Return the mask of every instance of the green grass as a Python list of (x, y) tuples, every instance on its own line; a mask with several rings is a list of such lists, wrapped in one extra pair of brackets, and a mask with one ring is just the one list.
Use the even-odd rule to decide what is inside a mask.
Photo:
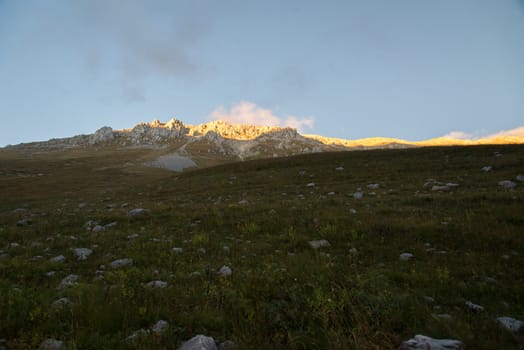
[[(148, 156), (145, 150), (124, 151), (105, 149), (26, 156), (6, 150), (0, 152), (0, 248), (6, 255), (0, 259), (0, 335), (14, 349), (35, 348), (49, 336), (66, 341), (70, 349), (175, 349), (185, 340), (200, 333), (215, 337), (216, 341), (232, 340), (242, 349), (392, 349), (415, 334), (460, 339), (470, 349), (523, 349), (524, 336), (512, 334), (499, 327), (493, 319), (504, 315), (524, 320), (524, 182), (513, 191), (502, 190), (497, 183), (524, 173), (524, 146), (511, 145), (330, 153), (235, 163), (178, 174), (139, 166)], [(130, 344), (123, 340), (139, 328), (147, 328), (162, 318), (171, 324), (163, 336), (149, 336)], [(423, 186), (429, 178), (461, 184), (451, 192), (433, 192)], [(84, 229), (87, 220), (118, 224), (97, 234)], [(72, 273), (80, 276), (79, 285), (60, 290), (56, 289), (62, 278)], [(89, 247), (94, 253), (85, 261), (76, 261), (70, 248)], [(132, 257), (135, 265), (113, 271), (109, 266), (111, 260)], [(63, 296), (73, 301), (72, 309), (53, 310), (50, 304)], [(307, 241), (327, 238), (332, 246), (313, 251)], [(167, 289), (149, 289), (144, 284), (156, 278), (170, 283)], [(138, 206), (150, 210), (147, 216), (131, 219), (126, 212)], [(486, 307), (482, 313), (472, 314), (464, 304), (468, 300)], [(233, 275), (224, 279), (215, 273), (223, 264), (232, 267)], [(399, 261), (400, 252), (414, 253), (412, 261)], [(49, 258), (62, 254), (68, 259), (63, 263), (52, 263)], [(19, 227), (16, 221), (31, 216), (32, 225)], [(352, 194), (360, 187), (365, 197), (357, 201)], [(101, 264), (106, 266), (103, 279), (95, 279)], [(452, 320), (436, 319), (432, 314), (451, 314)], [(495, 168), (486, 174), (479, 169), (488, 164)], [(379, 190), (366, 189), (369, 183), (380, 183)], [(182, 247), (184, 252), (176, 255), (171, 248)], [(432, 304), (424, 300), (427, 296), (436, 299)], [(26, 208), (27, 212), (14, 212), (15, 208)], [(14, 241), (20, 246), (8, 247)]]

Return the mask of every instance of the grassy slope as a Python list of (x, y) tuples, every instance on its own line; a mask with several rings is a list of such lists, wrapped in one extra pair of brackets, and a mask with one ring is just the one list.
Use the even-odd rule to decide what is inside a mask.
[[(179, 174), (122, 163), (145, 159), (146, 151), (53, 154), (28, 159), (5, 151), (0, 156), (0, 249), (9, 255), (0, 258), (0, 338), (5, 337), (13, 348), (31, 348), (49, 336), (64, 340), (75, 349), (157, 348), (176, 349), (182, 340), (201, 332), (220, 340), (231, 339), (243, 349), (387, 349), (416, 334), (461, 339), (469, 349), (523, 348), (522, 336), (511, 334), (498, 327), (493, 318), (506, 315), (524, 320), (524, 216), (523, 182), (513, 191), (502, 190), (496, 183), (524, 173), (524, 146), (480, 146), (320, 154), (231, 164)], [(148, 327), (160, 319), (169, 320), (171, 327), (162, 337), (152, 336), (130, 345), (122, 340), (141, 327)], [(132, 257), (135, 266), (118, 270), (106, 269), (103, 280), (95, 280), (96, 270), (116, 258)], [(455, 191), (439, 193), (422, 187), (428, 178), (461, 184)], [(82, 226), (90, 219), (106, 224), (116, 220), (117, 226), (100, 233), (87, 232)], [(70, 311), (53, 312), (49, 304), (65, 295), (75, 303)], [(62, 278), (71, 273), (80, 275), (80, 285), (64, 290), (55, 289)], [(88, 247), (94, 251), (87, 261), (76, 261), (69, 248)], [(129, 220), (127, 210), (136, 207), (149, 208), (149, 216)], [(316, 239), (328, 239), (332, 246), (315, 252), (306, 242)], [(155, 278), (170, 282), (170, 288), (150, 290), (144, 284)], [(485, 306), (484, 312), (475, 315), (464, 306), (467, 300)], [(225, 264), (234, 269), (231, 278), (221, 278), (214, 272)], [(17, 220), (32, 215), (32, 226), (16, 227)], [(412, 252), (416, 258), (408, 262), (398, 260), (401, 252)], [(61, 254), (67, 257), (66, 263), (50, 263), (48, 258)], [(381, 184), (374, 197), (365, 186), (370, 183)], [(360, 187), (366, 193), (360, 201), (351, 195)], [(452, 320), (437, 320), (432, 314), (451, 314)], [(171, 251), (174, 246), (185, 248), (179, 256)], [(485, 173), (479, 168), (492, 164), (493, 172)], [(12, 212), (18, 207), (27, 207), (27, 213)], [(434, 297), (435, 303), (425, 302), (424, 296)], [(56, 271), (55, 277), (44, 276), (48, 271)], [(20, 247), (8, 248), (11, 242), (19, 243)], [(246, 198), (248, 205), (237, 203)]]

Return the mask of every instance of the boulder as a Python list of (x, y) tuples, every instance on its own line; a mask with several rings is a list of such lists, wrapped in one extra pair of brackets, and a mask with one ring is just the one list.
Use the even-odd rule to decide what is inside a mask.
[(218, 350), (215, 341), (212, 337), (210, 337), (203, 335), (198, 335), (194, 337), (183, 343), (178, 349), (179, 350)]
[(74, 250), (73, 248), (73, 253), (76, 257), (78, 261), (88, 260), (86, 259), (92, 254), (92, 250), (88, 248), (75, 248)]
[(63, 341), (58, 340), (51, 338), (44, 340), (40, 345), (39, 349), (42, 350), (58, 350), (65, 349), (63, 342)]
[(462, 342), (458, 340), (446, 339), (434, 339), (427, 336), (421, 335), (416, 335), (415, 337), (409, 340), (404, 342), (400, 345), (399, 350), (461, 350), (465, 349), (465, 348)]
[(310, 246), (314, 249), (318, 249), (324, 247), (330, 247), (331, 245), (328, 240), (323, 239), (322, 240), (318, 240), (310, 241), (308, 242)]
[(62, 280), (58, 287), (60, 289), (67, 288), (72, 286), (78, 284), (79, 276), (74, 274), (71, 274), (62, 279)]
[(224, 265), (219, 269), (218, 274), (225, 277), (232, 275), (232, 269), (228, 266)]
[(496, 319), (500, 325), (509, 331), (516, 333), (520, 332), (520, 331), (524, 330), (524, 322), (510, 317), (499, 317)]
[(152, 326), (151, 327), (151, 331), (153, 334), (160, 335), (166, 332), (169, 327), (169, 323), (167, 321), (163, 320), (160, 320), (157, 322)]
[(514, 182), (509, 180), (506, 180), (498, 182), (498, 185), (505, 189), (513, 189), (515, 188), (517, 184)]
[(147, 210), (142, 208), (137, 208), (133, 209), (128, 212), (128, 216), (132, 217), (136, 217), (143, 216), (147, 214)]
[(113, 269), (129, 266), (133, 265), (133, 260), (129, 258), (124, 258), (122, 259), (118, 259), (111, 262), (110, 265)]
[(415, 256), (411, 253), (401, 253), (399, 257), (400, 259), (401, 260), (406, 261), (410, 260)]

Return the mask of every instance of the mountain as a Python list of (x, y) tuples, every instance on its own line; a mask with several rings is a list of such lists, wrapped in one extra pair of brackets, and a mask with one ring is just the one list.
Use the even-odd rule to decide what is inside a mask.
[(53, 139), (43, 142), (34, 142), (10, 146), (6, 148), (32, 154), (36, 153), (60, 151), (74, 149), (98, 149), (102, 148), (133, 149), (149, 149), (154, 151), (146, 164), (178, 170), (191, 166), (206, 166), (228, 161), (287, 156), (301, 154), (335, 151), (374, 149), (392, 149), (431, 146), (524, 143), (524, 137), (497, 137), (475, 140), (463, 140), (447, 138), (439, 138), (415, 142), (398, 139), (377, 137), (357, 140), (349, 140), (313, 135), (302, 135), (296, 129), (287, 127), (244, 125), (233, 125), (223, 121), (214, 121), (198, 125), (187, 125), (176, 119), (163, 123), (156, 119), (149, 123), (140, 123), (129, 129), (115, 130), (106, 126), (89, 135), (79, 135), (69, 138)]

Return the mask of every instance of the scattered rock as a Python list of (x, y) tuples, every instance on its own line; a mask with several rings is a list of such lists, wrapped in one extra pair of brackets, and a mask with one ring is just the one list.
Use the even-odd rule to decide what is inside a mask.
[(226, 340), (218, 345), (218, 350), (237, 350), (239, 349), (237, 345), (233, 342), (229, 340)]
[(179, 254), (183, 253), (183, 248), (179, 247), (175, 247), (172, 249), (174, 253)]
[(167, 287), (168, 283), (164, 281), (159, 280), (155, 280), (147, 283), (146, 286), (150, 288), (163, 288)]
[(406, 261), (410, 260), (415, 256), (411, 253), (401, 253), (399, 257), (400, 257), (400, 260)]
[(135, 233), (134, 234), (128, 235), (127, 238), (130, 239), (134, 239), (139, 237), (139, 235)]
[(344, 167), (340, 166), (340, 167), (335, 168), (336, 171), (344, 171)]
[(515, 188), (517, 184), (514, 182), (509, 180), (506, 180), (498, 182), (498, 185), (505, 189), (513, 189)]
[(110, 265), (113, 269), (120, 268), (133, 265), (133, 260), (129, 258), (124, 258), (122, 259), (118, 259), (111, 262)]
[(66, 260), (65, 256), (61, 255), (57, 255), (59, 256), (54, 257), (49, 260), (51, 262), (57, 263), (61, 263), (65, 261)]
[(62, 280), (58, 287), (58, 289), (61, 289), (70, 287), (74, 285), (78, 284), (79, 276), (74, 274), (70, 274), (63, 279)]
[(151, 332), (154, 334), (159, 335), (163, 334), (169, 328), (169, 324), (167, 321), (163, 320), (160, 320), (154, 324), (151, 328)]
[(212, 337), (208, 337), (204, 335), (198, 335), (194, 337), (183, 343), (178, 349), (179, 350), (218, 350), (215, 341)]
[(449, 191), (450, 189), (450, 187), (446, 185), (436, 185), (432, 186), (431, 190), (434, 191)]
[(517, 175), (515, 179), (518, 181), (523, 182), (524, 180), (524, 175), (518, 174), (520, 175)]
[(358, 200), (363, 198), (363, 192), (359, 191), (353, 193), (353, 197), (354, 199), (358, 199)]
[(87, 248), (76, 248), (72, 250), (78, 261), (88, 260), (86, 259), (92, 254), (92, 250)]
[(480, 169), (485, 172), (489, 172), (492, 171), (493, 167), (492, 169), (492, 166), (485, 166), (482, 168)]
[(250, 202), (245, 199), (241, 200), (237, 203), (240, 205), (245, 205), (250, 204), (248, 203)]
[(374, 190), (379, 189), (380, 185), (377, 183), (371, 183), (373, 184), (368, 184), (367, 187), (368, 189), (372, 189)]
[(466, 305), (470, 311), (478, 313), (483, 311), (484, 309), (484, 307), (480, 305), (472, 303), (471, 301), (466, 301)]
[(457, 340), (447, 339), (434, 339), (427, 336), (421, 335), (416, 335), (415, 337), (409, 340), (404, 342), (400, 345), (399, 350), (461, 350), (465, 348), (462, 342)]
[(62, 341), (56, 339), (51, 338), (44, 340), (40, 345), (39, 350), (58, 350), (65, 349), (63, 342), (64, 341)]
[(357, 210), (353, 209), (352, 207), (350, 210), (349, 208), (349, 212), (354, 215), (355, 214), (357, 213)]
[(322, 239), (324, 240), (316, 240), (310, 241), (308, 242), (310, 246), (314, 249), (318, 249), (324, 247), (330, 247), (331, 245), (329, 242), (329, 241)]
[(105, 227), (100, 225), (98, 225), (94, 226), (91, 230), (92, 232), (96, 233), (105, 231)]
[(312, 183), (309, 183), (305, 186), (308, 187), (315, 187), (315, 183), (311, 182)]
[(228, 276), (232, 275), (232, 269), (226, 265), (224, 265), (219, 269), (218, 274), (225, 277)]
[(131, 210), (130, 210), (127, 215), (131, 217), (136, 217), (146, 215), (148, 211), (146, 209), (140, 208), (136, 208)]
[(69, 308), (72, 306), (72, 302), (68, 298), (64, 297), (65, 298), (61, 298), (55, 301), (51, 304), (51, 308), (55, 311), (58, 311)]
[(27, 218), (23, 218), (25, 219), (22, 219), (18, 221), (17, 222), (17, 226), (27, 226), (32, 224), (32, 220)]
[(499, 317), (495, 320), (497, 320), (501, 326), (510, 331), (513, 332), (517, 333), (524, 329), (524, 322), (510, 317)]

